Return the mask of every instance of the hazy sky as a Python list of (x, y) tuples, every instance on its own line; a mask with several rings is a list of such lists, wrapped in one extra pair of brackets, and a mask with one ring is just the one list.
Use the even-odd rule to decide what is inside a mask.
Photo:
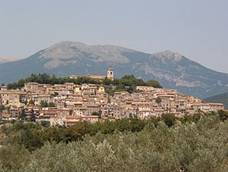
[(207, 67), (228, 73), (228, 0), (0, 0), (0, 57), (8, 57), (25, 58), (39, 50), (47, 47), (54, 43), (65, 40), (78, 41), (90, 44), (111, 44), (123, 46), (151, 53), (162, 51), (167, 49), (179, 52), (191, 59), (201, 63)]

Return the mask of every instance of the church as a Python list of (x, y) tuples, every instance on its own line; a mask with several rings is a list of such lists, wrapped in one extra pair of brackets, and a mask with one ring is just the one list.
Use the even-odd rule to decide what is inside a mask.
[(70, 78), (73, 79), (77, 79), (79, 77), (86, 77), (97, 80), (102, 80), (107, 79), (105, 78), (112, 80), (113, 82), (114, 78), (114, 72), (112, 68), (110, 66), (107, 70), (106, 75), (98, 75), (92, 74), (81, 76), (83, 75), (71, 75)]

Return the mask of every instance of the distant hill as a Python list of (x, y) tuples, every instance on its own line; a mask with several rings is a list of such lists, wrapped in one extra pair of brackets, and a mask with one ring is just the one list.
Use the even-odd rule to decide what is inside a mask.
[(153, 79), (158, 81), (165, 87), (177, 89), (179, 92), (200, 97), (208, 97), (212, 95), (228, 92), (228, 74), (217, 72), (207, 68), (191, 60), (180, 54), (168, 50), (159, 53), (151, 54), (117, 46), (109, 45), (88, 45), (83, 43), (66, 41), (58, 43), (38, 52), (27, 58), (21, 60), (0, 64), (0, 83), (6, 83), (18, 80), (18, 79), (26, 77), (32, 73), (44, 73), (60, 75), (85, 74), (105, 74), (107, 68), (111, 65), (114, 70), (117, 77), (127, 74), (132, 74), (145, 80)]
[(211, 102), (215, 102), (222, 103), (224, 104), (226, 109), (228, 109), (228, 91), (227, 93), (221, 94), (214, 96), (206, 98), (205, 101)]
[(0, 57), (0, 64), (3, 63), (15, 61), (15, 58), (9, 57)]

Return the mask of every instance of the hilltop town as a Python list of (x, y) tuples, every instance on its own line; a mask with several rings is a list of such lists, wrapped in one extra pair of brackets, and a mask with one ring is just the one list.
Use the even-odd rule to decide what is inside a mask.
[[(46, 84), (34, 82), (27, 82), (19, 89), (10, 89), (5, 86), (0, 86), (0, 113), (2, 121), (18, 120), (22, 119), (39, 122), (47, 122), (53, 125), (71, 126), (80, 121), (95, 122), (108, 119), (113, 120), (132, 117), (136, 117), (142, 119), (161, 116), (162, 114), (171, 113), (178, 117), (185, 115), (191, 115), (198, 112), (208, 112), (224, 110), (223, 104), (217, 103), (205, 103), (200, 99), (192, 96), (188, 96), (177, 92), (176, 90), (163, 88), (156, 88), (152, 86), (144, 85), (136, 85), (134, 91), (120, 90), (116, 90), (112, 93), (108, 92), (108, 89), (114, 89), (115, 85), (108, 86), (104, 84), (84, 83), (80, 84), (76, 84), (72, 82), (68, 82), (60, 84)], [(91, 75), (85, 76), (91, 80), (98, 81), (105, 80), (110, 81), (114, 81), (114, 71), (109, 67), (105, 76), (95, 75)], [(73, 75), (69, 77), (72, 80), (82, 76)]]

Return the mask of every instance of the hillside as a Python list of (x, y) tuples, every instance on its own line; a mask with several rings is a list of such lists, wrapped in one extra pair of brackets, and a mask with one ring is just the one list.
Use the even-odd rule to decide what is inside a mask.
[(227, 93), (221, 94), (206, 98), (205, 100), (209, 102), (214, 102), (223, 103), (224, 104), (226, 109), (228, 109), (228, 91)]
[(3, 63), (15, 61), (15, 58), (9, 57), (0, 57), (0, 64)]
[(0, 83), (6, 83), (18, 80), (18, 79), (23, 78), (33, 73), (46, 73), (60, 75), (83, 74), (104, 74), (106, 70), (109, 66), (112, 66), (117, 77), (127, 74), (132, 74), (145, 80), (153, 79), (160, 81), (161, 85), (165, 87), (177, 89), (180, 92), (200, 97), (208, 97), (212, 95), (223, 93), (228, 91), (228, 74), (217, 72), (209, 69), (197, 63), (192, 61), (180, 54), (168, 50), (158, 53), (150, 54), (112, 45), (91, 45), (75, 42), (70, 42), (62, 42), (55, 44), (48, 48), (40, 51), (25, 59), (17, 61), (0, 64)]

